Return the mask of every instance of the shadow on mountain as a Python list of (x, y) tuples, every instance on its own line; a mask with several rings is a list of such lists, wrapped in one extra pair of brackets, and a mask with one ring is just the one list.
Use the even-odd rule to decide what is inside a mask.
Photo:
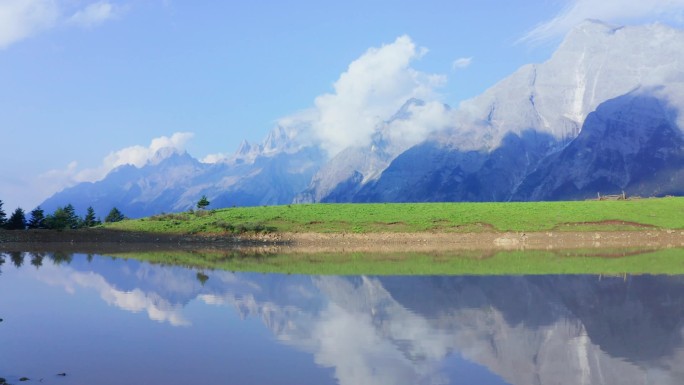
[(618, 194), (624, 191), (631, 196), (684, 195), (684, 135), (677, 125), (677, 111), (665, 101), (653, 95), (657, 90), (650, 91), (638, 90), (605, 102), (588, 116), (579, 135), (563, 148), (561, 142), (549, 134), (528, 130), (519, 135), (509, 132), (497, 148), (491, 151), (462, 151), (446, 147), (434, 142), (426, 142), (408, 150), (396, 158), (378, 179), (361, 186), (361, 178), (345, 181), (324, 200), (329, 201), (344, 201), (352, 191), (354, 202), (488, 201), (507, 201), (568, 200), (594, 198), (598, 194)]
[(561, 151), (551, 155), (540, 164), (539, 168), (526, 178), (514, 195), (514, 200), (563, 200), (595, 198), (598, 194), (619, 194), (623, 191), (632, 196), (684, 195), (684, 135), (677, 125), (677, 111), (665, 101), (645, 92), (639, 90), (602, 103), (594, 113), (589, 114), (578, 137)]
[(509, 133), (502, 139), (501, 145), (492, 151), (462, 151), (444, 147), (435, 142), (426, 142), (408, 150), (396, 158), (382, 174), (379, 179), (364, 186), (354, 198), (354, 202), (411, 202), (434, 201), (504, 201), (510, 198), (511, 193), (528, 173), (532, 171), (547, 153), (558, 145), (558, 141), (550, 134), (527, 130), (521, 134)]

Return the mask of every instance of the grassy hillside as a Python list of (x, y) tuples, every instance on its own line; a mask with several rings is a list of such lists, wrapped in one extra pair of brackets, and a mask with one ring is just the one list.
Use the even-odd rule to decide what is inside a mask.
[(503, 231), (536, 231), (557, 230), (561, 231), (626, 230), (640, 230), (650, 227), (673, 229), (684, 229), (684, 198), (678, 197), (621, 201), (518, 202), (506, 203), (419, 203), (397, 204), (320, 204), (232, 208), (191, 213), (169, 214), (108, 224), (108, 228), (124, 230), (169, 233), (261, 232), (266, 231), (294, 232), (399, 232), (439, 231), (452, 232)]

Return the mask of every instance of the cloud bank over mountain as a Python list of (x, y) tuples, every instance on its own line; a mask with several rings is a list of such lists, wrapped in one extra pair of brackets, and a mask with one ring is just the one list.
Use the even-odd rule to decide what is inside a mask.
[(53, 193), (82, 182), (93, 182), (101, 180), (114, 169), (123, 165), (130, 165), (140, 168), (152, 163), (153, 164), (174, 153), (185, 153), (186, 144), (193, 138), (194, 133), (186, 132), (173, 133), (170, 137), (164, 136), (152, 139), (149, 146), (134, 145), (112, 152), (103, 158), (101, 165), (95, 168), (80, 168), (77, 162), (73, 161), (63, 169), (54, 169), (40, 175), (38, 179), (43, 191)]
[(417, 47), (410, 37), (405, 35), (396, 39), (393, 43), (370, 49), (350, 65), (334, 84), (334, 93), (318, 96), (314, 102), (318, 117), (312, 125), (315, 134), (320, 140), (322, 145), (331, 155), (335, 155), (347, 147), (368, 145), (377, 125), (386, 120), (408, 100), (412, 98), (431, 100), (436, 97), (436, 89), (446, 81), (445, 76), (420, 72), (411, 67), (412, 62), (419, 59), (427, 53), (426, 49)]

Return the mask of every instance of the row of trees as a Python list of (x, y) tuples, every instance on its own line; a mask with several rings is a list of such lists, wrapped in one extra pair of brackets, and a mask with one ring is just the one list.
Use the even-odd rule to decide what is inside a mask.
[[(87, 209), (86, 215), (82, 218), (77, 215), (74, 208), (71, 204), (56, 209), (54, 213), (46, 215), (40, 206), (29, 213), (29, 217), (27, 220), (25, 211), (21, 208), (17, 208), (8, 219), (3, 207), (3, 203), (0, 199), (0, 228), (11, 230), (36, 229), (55, 229), (59, 230), (68, 229), (74, 229), (97, 226), (103, 222), (97, 217), (92, 206)], [(105, 218), (104, 222), (117, 222), (126, 218), (116, 207), (113, 207)], [(204, 194), (196, 205), (198, 209), (203, 210), (211, 203)]]
[[(8, 219), (2, 207), (3, 203), (0, 199), (0, 227), (8, 230), (39, 229), (54, 229), (58, 230), (69, 229), (75, 229), (87, 227), (92, 227), (102, 223), (100, 219), (96, 216), (93, 207), (88, 207), (86, 215), (82, 218), (77, 215), (74, 208), (71, 204), (56, 209), (54, 213), (46, 215), (40, 206), (29, 213), (29, 219), (26, 218), (26, 214), (23, 209), (17, 208)], [(105, 222), (117, 222), (126, 218), (116, 207), (111, 209), (109, 213), (105, 218)]]

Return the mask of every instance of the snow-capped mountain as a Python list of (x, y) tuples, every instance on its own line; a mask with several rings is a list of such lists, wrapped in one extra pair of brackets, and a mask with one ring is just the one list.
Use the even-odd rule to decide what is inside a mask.
[(579, 199), (624, 191), (645, 196), (684, 193), (683, 161), (684, 93), (684, 31), (660, 24), (616, 28), (597, 21), (586, 21), (571, 31), (550, 59), (543, 63), (526, 65), (479, 96), (452, 108), (435, 101), (410, 99), (392, 116), (388, 116), (376, 127), (369, 144), (347, 147), (329, 159), (315, 132), (315, 117), (305, 116), (282, 121), (260, 145), (244, 142), (234, 155), (216, 164), (203, 164), (184, 154), (164, 152), (142, 168), (121, 166), (99, 182), (81, 184), (54, 195), (41, 206), (48, 211), (71, 202), (81, 213), (91, 204), (101, 216), (114, 205), (131, 217), (188, 209), (205, 193), (215, 207), (313, 202), (426, 201), (492, 201), (556, 199)]
[[(602, 103), (640, 88), (663, 86), (659, 93), (663, 97), (676, 97), (683, 102), (684, 60), (683, 43), (684, 32), (659, 24), (619, 28), (596, 21), (586, 21), (570, 32), (551, 58), (544, 63), (525, 66), (487, 91), (482, 95), (464, 103), (459, 107), (454, 129), (450, 135), (452, 145), (476, 149), (494, 149), (509, 132), (520, 136), (523, 132), (531, 130), (548, 133), (559, 139), (572, 139), (576, 137), (587, 116)], [(469, 142), (461, 138), (464, 131), (479, 140)]]
[(277, 126), (262, 143), (254, 146), (244, 141), (237, 153), (227, 160), (213, 164), (202, 163), (186, 153), (179, 153), (162, 149), (141, 169), (131, 165), (120, 166), (109, 173), (103, 180), (92, 183), (82, 183), (57, 193), (40, 205), (47, 212), (53, 212), (56, 208), (71, 203), (78, 213), (85, 213), (88, 206), (93, 206), (97, 214), (104, 218), (113, 206), (129, 217), (141, 217), (167, 212), (184, 211), (193, 208), (202, 195), (206, 195), (211, 203), (210, 208), (238, 206), (273, 205), (291, 203), (297, 193), (304, 190), (325, 158), (323, 150), (297, 142), (294, 135), (285, 128)]
[(130, 165), (120, 166), (113, 170), (101, 181), (81, 183), (56, 194), (49, 198), (40, 205), (47, 213), (51, 213), (57, 208), (71, 203), (78, 213), (85, 213), (88, 206), (92, 206), (97, 214), (103, 219), (112, 208), (116, 207), (123, 211), (127, 216), (135, 217), (165, 212), (182, 210), (188, 207), (181, 207), (178, 199), (194, 182), (198, 175), (205, 175), (209, 168), (186, 153), (168, 152), (164, 150), (157, 153), (147, 165), (141, 168)]
[[(598, 171), (610, 174), (617, 165), (605, 163), (573, 170), (575, 186), (568, 189), (583, 191), (578, 194), (553, 194), (534, 184), (538, 177), (529, 176), (542, 164), (547, 168), (546, 175), (568, 174), (568, 167), (548, 169), (554, 155), (568, 146), (614, 146), (618, 152), (639, 146), (639, 162), (658, 168), (667, 163), (659, 161), (663, 152), (670, 154), (681, 153), (681, 129), (684, 119), (672, 112), (684, 108), (684, 32), (662, 25), (615, 28), (596, 21), (587, 21), (573, 30), (550, 59), (542, 64), (525, 66), (478, 97), (464, 103), (456, 110), (452, 128), (436, 134), (429, 140), (401, 154), (389, 165), (380, 178), (364, 186), (351, 200), (358, 201), (490, 201), (581, 198), (594, 197), (598, 193), (618, 193), (626, 184), (606, 184), (592, 185), (588, 182)], [(621, 124), (619, 119), (613, 121), (612, 136), (583, 136), (576, 142), (583, 125), (595, 125), (585, 119), (601, 105), (629, 95), (644, 95), (633, 100), (633, 124)], [(631, 168), (624, 171), (622, 179), (635, 185), (651, 187), (637, 189), (641, 195), (659, 195), (684, 191), (680, 178), (674, 177), (667, 187), (642, 181), (646, 175)], [(660, 141), (660, 146), (645, 147), (644, 136), (657, 135), (663, 127), (655, 128), (644, 124), (649, 118), (669, 122), (665, 127), (674, 140), (670, 142)], [(662, 182), (669, 178), (669, 173), (682, 168), (673, 164), (660, 175)], [(599, 144), (592, 141), (614, 141), (621, 137), (622, 144)], [(621, 153), (615, 158), (631, 157)]]

